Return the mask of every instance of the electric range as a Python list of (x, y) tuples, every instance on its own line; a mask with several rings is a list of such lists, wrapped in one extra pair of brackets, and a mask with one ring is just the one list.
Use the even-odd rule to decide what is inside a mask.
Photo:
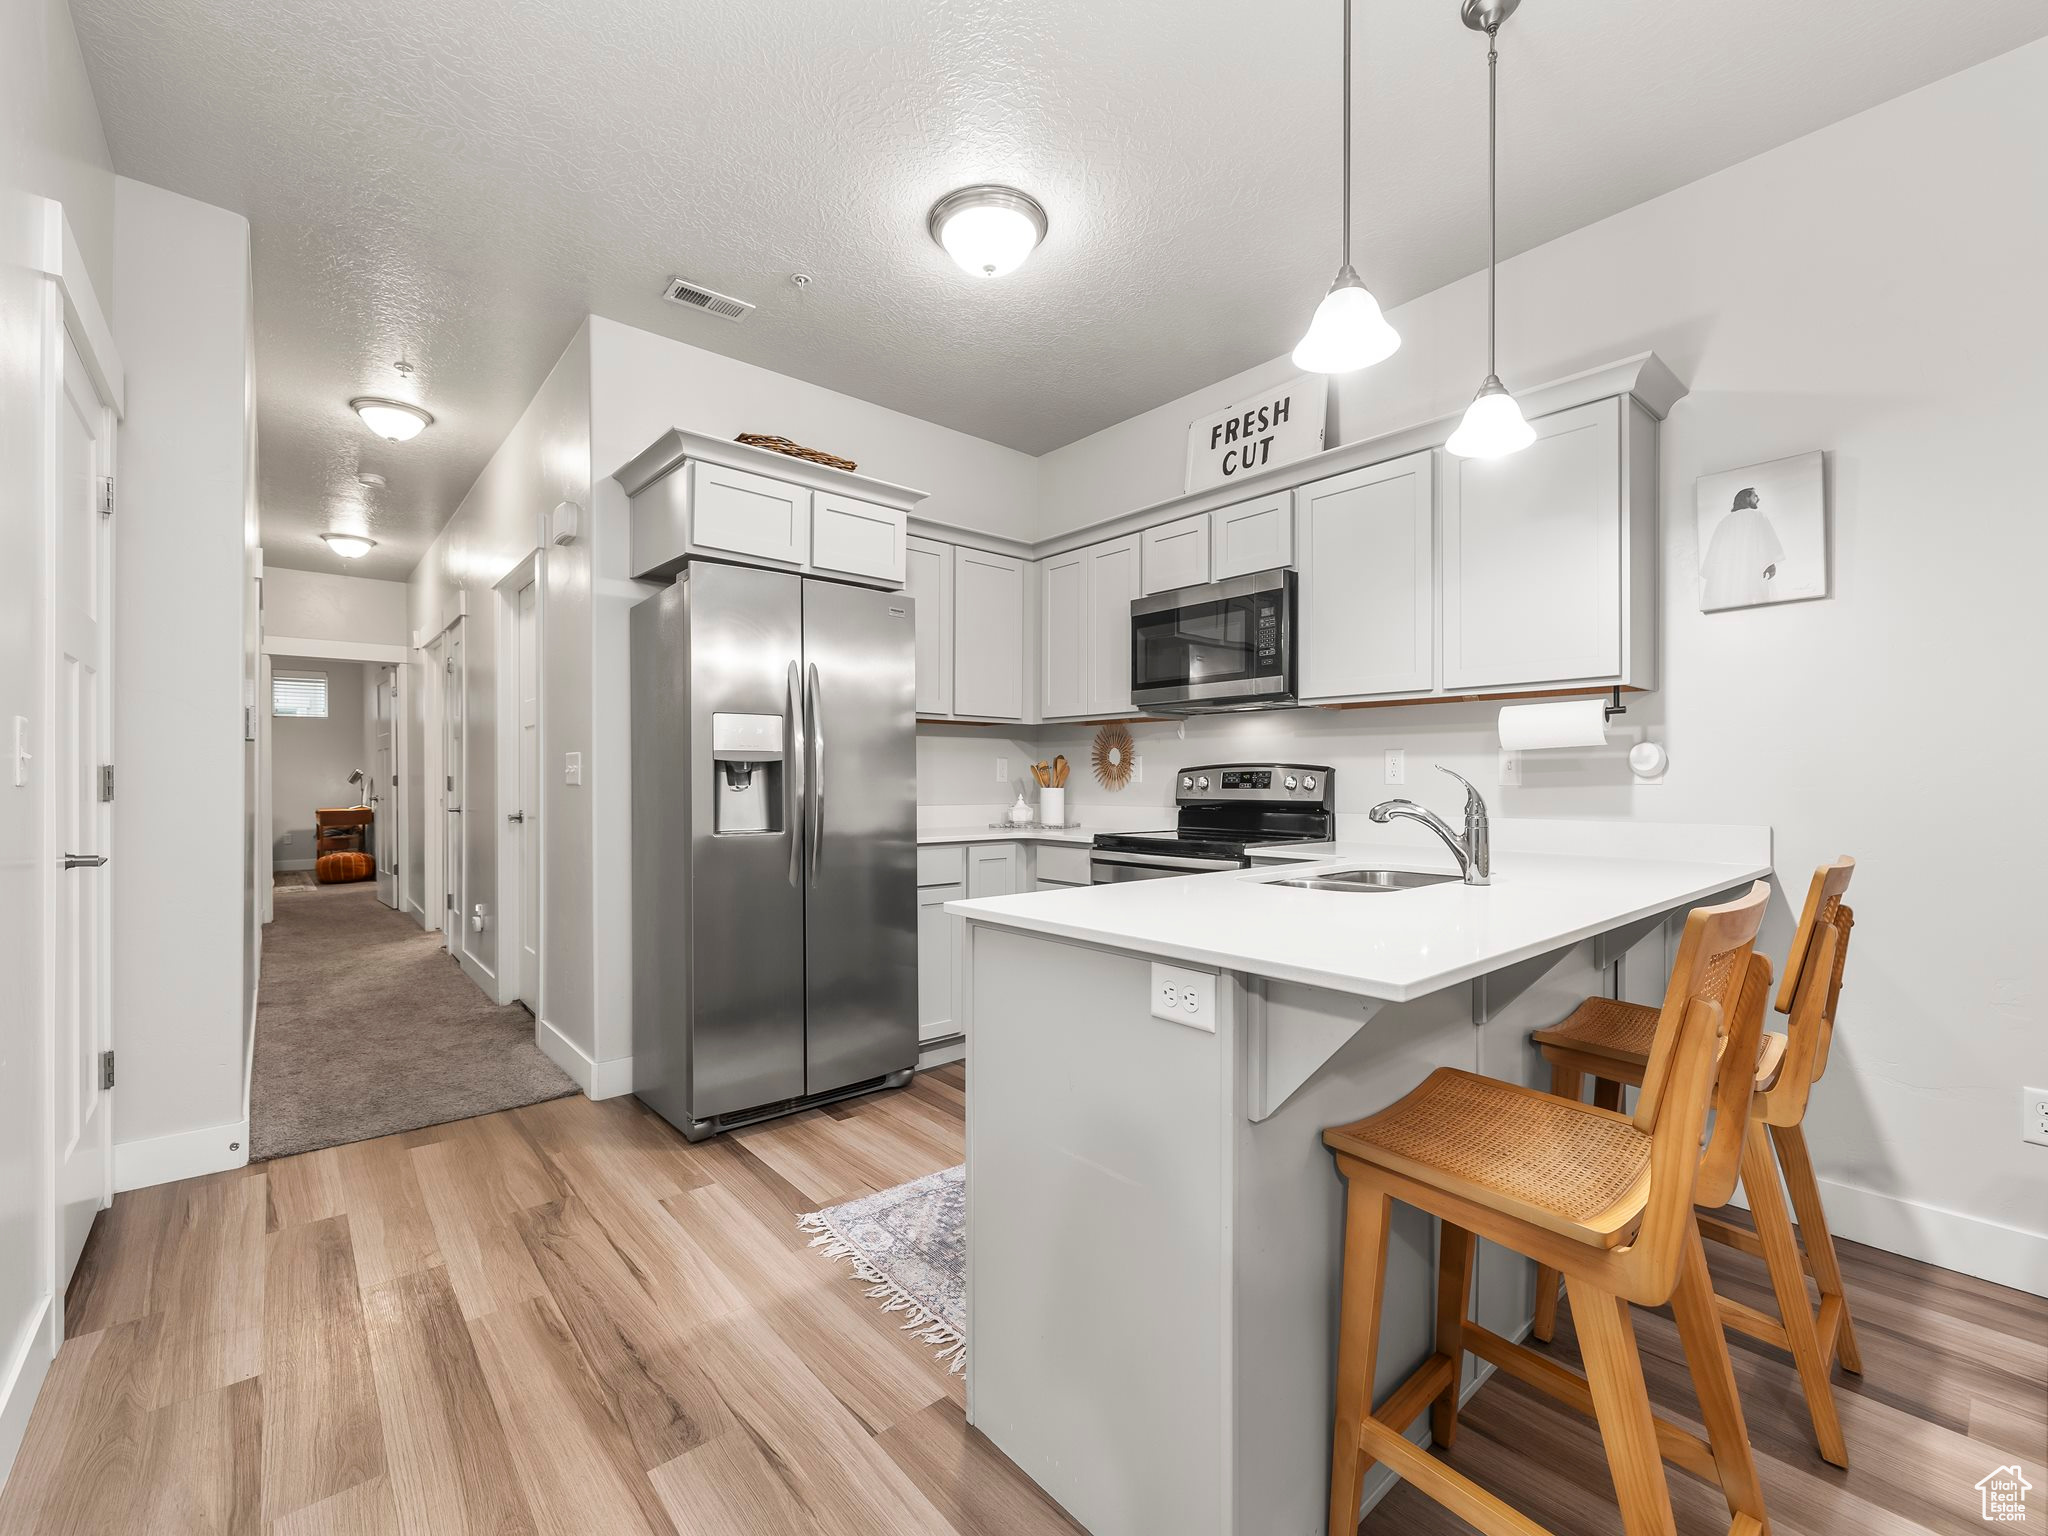
[(1176, 789), (1177, 825), (1171, 832), (1098, 834), (1092, 842), (1091, 882), (1114, 883), (1249, 867), (1249, 847), (1273, 843), (1329, 841), (1334, 835), (1334, 774), (1327, 766), (1267, 763), (1190, 767), (1182, 772)]

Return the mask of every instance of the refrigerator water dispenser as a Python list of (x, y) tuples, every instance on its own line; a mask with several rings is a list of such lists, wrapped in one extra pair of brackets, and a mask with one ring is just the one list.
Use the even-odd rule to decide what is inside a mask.
[(712, 756), (714, 764), (713, 835), (775, 834), (782, 831), (785, 719), (781, 715), (714, 713), (712, 717)]

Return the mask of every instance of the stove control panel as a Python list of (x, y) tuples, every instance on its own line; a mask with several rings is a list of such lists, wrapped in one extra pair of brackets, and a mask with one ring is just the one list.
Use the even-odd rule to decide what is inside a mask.
[(1334, 798), (1333, 772), (1328, 766), (1288, 764), (1234, 764), (1191, 767), (1180, 773), (1176, 798), (1178, 803), (1252, 802), (1317, 807), (1330, 805)]

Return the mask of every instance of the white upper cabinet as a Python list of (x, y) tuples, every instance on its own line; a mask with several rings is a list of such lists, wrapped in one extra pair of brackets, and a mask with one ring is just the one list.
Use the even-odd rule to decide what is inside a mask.
[(1089, 567), (1088, 630), (1089, 648), (1087, 713), (1093, 716), (1131, 712), (1131, 602), (1141, 594), (1139, 538), (1132, 536), (1091, 546), (1085, 552)]
[(1580, 682), (1650, 685), (1654, 666), (1655, 520), (1654, 423), (1622, 398), (1609, 398), (1535, 419), (1536, 441), (1520, 452), (1492, 462), (1446, 458), (1442, 499), (1443, 686), (1449, 691), (1485, 691)]
[(1025, 566), (1021, 559), (962, 546), (954, 548), (954, 624), (953, 713), (962, 717), (1020, 719), (1023, 715), (1025, 624)]
[(1087, 565), (1084, 551), (1074, 551), (1042, 561), (1040, 569), (1042, 613), (1041, 632), (1042, 714), (1047, 717), (1083, 715), (1087, 706)]
[(1213, 527), (1212, 579), (1219, 580), (1294, 564), (1294, 524), (1291, 492), (1282, 490), (1263, 497), (1225, 507), (1209, 514)]
[(1434, 452), (1422, 451), (1295, 489), (1294, 494), (1300, 601), (1298, 691), (1303, 700), (1345, 699), (1368, 695), (1426, 692), (1434, 687), (1435, 586), (1433, 556)]
[(906, 539), (906, 590), (914, 602), (916, 681), (916, 713), (921, 716), (943, 716), (953, 713), (954, 615), (954, 549), (950, 545), (918, 538)]
[(814, 570), (871, 579), (890, 586), (902, 585), (905, 579), (906, 512), (830, 492), (812, 492), (812, 515), (809, 565)]
[(812, 491), (758, 474), (695, 460), (686, 467), (690, 505), (690, 540), (695, 546), (746, 556), (762, 562), (800, 566), (808, 560)]
[(1211, 579), (1210, 514), (1203, 513), (1144, 530), (1140, 536), (1143, 596), (1205, 583)]

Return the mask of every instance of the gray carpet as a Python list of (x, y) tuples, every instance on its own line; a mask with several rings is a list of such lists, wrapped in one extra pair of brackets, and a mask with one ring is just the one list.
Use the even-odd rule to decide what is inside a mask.
[(251, 1093), (251, 1158), (266, 1159), (418, 1128), (568, 1095), (576, 1085), (533, 1044), (534, 1021), (522, 1007), (495, 1007), (440, 947), (435, 936), (375, 900), (373, 883), (322, 886), (279, 882), (274, 892), (274, 922), (266, 928)]

